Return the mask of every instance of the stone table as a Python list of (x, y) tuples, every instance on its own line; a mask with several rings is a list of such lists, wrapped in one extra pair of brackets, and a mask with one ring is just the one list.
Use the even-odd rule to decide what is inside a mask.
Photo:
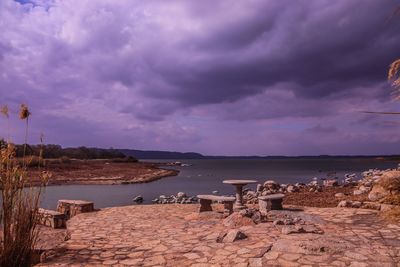
[(245, 208), (245, 206), (243, 203), (243, 186), (247, 185), (248, 184), (252, 184), (258, 182), (255, 180), (237, 180), (233, 179), (235, 180), (224, 180), (223, 183), (228, 184), (235, 186), (236, 190), (236, 201), (234, 206), (234, 210), (240, 210)]

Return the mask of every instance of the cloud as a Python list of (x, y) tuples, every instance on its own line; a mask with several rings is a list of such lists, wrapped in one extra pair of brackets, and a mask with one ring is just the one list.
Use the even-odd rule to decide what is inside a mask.
[[(389, 89), (385, 83), (387, 66), (399, 55), (400, 32), (397, 28), (399, 17), (386, 21), (396, 6), (392, 1), (338, 0), (265, 1), (253, 0), (245, 3), (228, 1), (203, 1), (199, 2), (165, 1), (54, 0), (16, 1), (6, 0), (0, 2), (0, 101), (15, 106), (21, 102), (27, 102), (38, 116), (37, 123), (50, 133), (49, 141), (67, 144), (83, 144), (156, 149), (197, 150), (204, 153), (230, 154), (253, 153), (268, 154), (271, 150), (267, 147), (256, 145), (264, 140), (262, 135), (244, 142), (241, 147), (231, 148), (227, 145), (264, 128), (263, 123), (270, 125), (290, 125), (279, 129), (273, 139), (274, 154), (313, 153), (297, 144), (295, 150), (285, 145), (308, 130), (309, 135), (319, 134), (323, 128), (322, 120), (337, 129), (346, 128), (346, 133), (360, 135), (369, 132), (371, 137), (380, 139), (376, 129), (377, 119), (360, 115), (359, 110), (397, 108), (389, 99)], [(219, 125), (235, 129), (237, 135), (224, 129), (214, 134)], [(395, 131), (397, 127), (384, 127), (386, 136)], [(371, 151), (379, 152), (378, 145), (370, 144)], [(221, 142), (226, 143), (219, 152), (214, 150)], [(356, 128), (347, 127), (357, 120)], [(348, 153), (344, 145), (339, 152)]]

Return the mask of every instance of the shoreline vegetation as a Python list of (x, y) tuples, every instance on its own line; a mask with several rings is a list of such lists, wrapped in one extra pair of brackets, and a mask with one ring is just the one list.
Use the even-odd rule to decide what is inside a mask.
[[(86, 147), (64, 148), (59, 145), (49, 144), (34, 145), (25, 144), (15, 145), (15, 161), (21, 165), (26, 164), (28, 181), (24, 186), (39, 186), (43, 182), (38, 178), (41, 171), (45, 170), (51, 174), (47, 182), (47, 186), (58, 185), (108, 185), (119, 184), (148, 183), (165, 177), (178, 175), (179, 170), (161, 168), (162, 164), (149, 162), (140, 162), (134, 157), (127, 155), (116, 149), (111, 148), (109, 149)], [(8, 143), (0, 138), (0, 147), (5, 147)]]

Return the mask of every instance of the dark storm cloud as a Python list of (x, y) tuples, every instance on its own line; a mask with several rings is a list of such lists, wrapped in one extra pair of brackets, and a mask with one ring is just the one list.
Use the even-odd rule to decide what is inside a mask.
[(337, 1), (328, 5), (326, 1), (299, 1), (289, 4), (286, 0), (272, 6), (267, 2), (251, 9), (243, 21), (232, 20), (222, 26), (211, 24), (210, 29), (202, 36), (196, 36), (183, 44), (180, 48), (187, 51), (190, 46), (195, 47), (190, 52), (194, 55), (208, 54), (208, 56), (194, 63), (190, 60), (174, 64), (160, 64), (156, 71), (176, 87), (176, 91), (169, 97), (180, 99), (183, 103), (199, 104), (238, 100), (243, 97), (259, 93), (278, 82), (291, 82), (298, 85), (294, 91), (296, 95), (311, 98), (322, 98), (341, 91), (347, 91), (359, 86), (380, 83), (385, 79), (387, 67), (396, 55), (399, 55), (398, 43), (400, 42), (399, 19), (387, 22), (387, 18), (395, 7), (394, 3), (387, 1)]

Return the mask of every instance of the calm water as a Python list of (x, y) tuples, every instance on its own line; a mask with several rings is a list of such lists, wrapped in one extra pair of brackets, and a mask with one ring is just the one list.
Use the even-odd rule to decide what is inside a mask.
[[(260, 182), (270, 179), (283, 183), (308, 182), (314, 177), (324, 178), (330, 172), (335, 172), (341, 180), (345, 173), (358, 173), (373, 168), (383, 169), (396, 167), (398, 163), (367, 159), (281, 159), (277, 160), (265, 159), (221, 159), (217, 160), (179, 160), (194, 165), (187, 167), (173, 167), (181, 171), (177, 177), (168, 177), (154, 182), (143, 184), (117, 185), (84, 185), (50, 186), (46, 188), (41, 207), (55, 209), (58, 199), (80, 199), (94, 201), (96, 207), (100, 208), (132, 204), (132, 198), (137, 195), (142, 195), (147, 203), (162, 194), (168, 195), (175, 194), (180, 191), (186, 192), (188, 195), (207, 194), (217, 189), (220, 194), (233, 194), (234, 188), (230, 185), (221, 184), (223, 180), (233, 178), (241, 178), (254, 179)], [(151, 160), (160, 162), (162, 160)], [(255, 185), (249, 187), (254, 188)]]

